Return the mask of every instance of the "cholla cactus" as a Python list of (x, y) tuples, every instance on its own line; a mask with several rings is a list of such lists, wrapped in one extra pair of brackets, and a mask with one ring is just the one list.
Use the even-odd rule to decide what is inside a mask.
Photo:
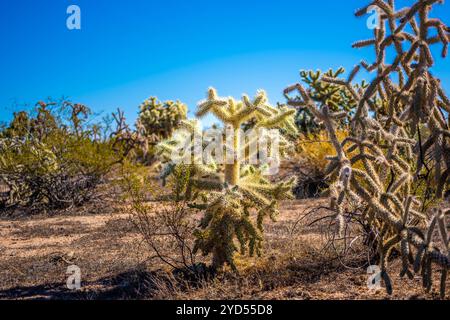
[(161, 141), (169, 138), (175, 130), (179, 128), (181, 121), (185, 120), (187, 115), (187, 106), (179, 101), (168, 101), (162, 102), (158, 101), (156, 97), (150, 97), (141, 104), (138, 118), (136, 122), (136, 129), (133, 133), (134, 139), (137, 144), (133, 143), (134, 152), (136, 157), (148, 164), (152, 163), (155, 159), (155, 146)]
[[(199, 155), (195, 152), (189, 154), (191, 164), (168, 164), (165, 171), (166, 176), (178, 170), (184, 172), (184, 180), (185, 192), (191, 200), (196, 201), (196, 206), (203, 209), (205, 214), (195, 234), (197, 238), (195, 249), (206, 255), (212, 253), (214, 269), (221, 269), (226, 263), (236, 270), (234, 255), (238, 249), (237, 242), (242, 255), (248, 250), (251, 255), (261, 252), (263, 221), (266, 216), (274, 219), (278, 212), (278, 200), (289, 198), (295, 179), (272, 184), (263, 174), (264, 167), (247, 164), (252, 154), (244, 152), (238, 157), (239, 149), (247, 150), (250, 142), (241, 144), (242, 135), (240, 130), (243, 123), (253, 119), (255, 129), (260, 128), (282, 129), (283, 132), (292, 134), (296, 132), (293, 115), (296, 111), (287, 107), (275, 108), (268, 104), (265, 92), (260, 91), (253, 100), (244, 95), (241, 101), (230, 98), (219, 98), (214, 88), (208, 91), (207, 99), (199, 103), (196, 115), (200, 118), (212, 112), (225, 126), (221, 129), (225, 140), (225, 132), (231, 132), (232, 141), (225, 151), (225, 155), (232, 154), (232, 161), (223, 165), (211, 160), (207, 163), (199, 163), (196, 159)], [(180, 144), (180, 135), (175, 134), (173, 139), (159, 144), (163, 157), (173, 160), (173, 152)], [(182, 125), (186, 133), (198, 133), (199, 129), (195, 122), (184, 121)], [(291, 144), (281, 136), (280, 143), (280, 152), (287, 152)]]
[[(401, 276), (412, 278), (414, 272), (421, 271), (424, 287), (430, 291), (432, 283), (432, 263), (439, 265), (442, 271), (441, 282), (441, 296), (445, 295), (446, 276), (450, 264), (448, 231), (445, 222), (445, 217), (450, 211), (442, 209), (442, 200), (450, 171), (450, 155), (448, 141), (450, 136), (448, 116), (450, 101), (444, 93), (439, 81), (429, 72), (434, 63), (429, 46), (439, 43), (443, 45), (442, 56), (446, 57), (450, 33), (450, 29), (437, 19), (429, 18), (430, 7), (440, 1), (418, 1), (411, 6), (397, 11), (393, 1), (376, 0), (357, 12), (357, 16), (363, 15), (371, 4), (382, 12), (380, 28), (375, 30), (375, 38), (354, 43), (357, 48), (374, 45), (377, 60), (371, 65), (364, 61), (360, 65), (370, 72), (376, 71), (376, 76), (367, 88), (354, 89), (351, 82), (361, 66), (356, 66), (346, 81), (335, 77), (323, 76), (322, 81), (344, 87), (350, 92), (357, 103), (357, 107), (351, 122), (350, 136), (341, 142), (336, 138), (336, 125), (345, 114), (333, 111), (327, 102), (316, 103), (308, 92), (299, 83), (286, 89), (286, 95), (297, 89), (301, 98), (290, 98), (291, 105), (307, 107), (326, 127), (337, 154), (331, 159), (326, 173), (337, 178), (331, 191), (331, 206), (335, 209), (338, 225), (343, 223), (342, 215), (347, 202), (359, 203), (363, 210), (363, 217), (378, 237), (378, 249), (383, 277), (388, 293), (393, 292), (388, 270), (388, 258), (392, 249), (396, 247), (401, 254), (403, 266)], [(397, 54), (391, 64), (385, 63), (388, 48)], [(433, 235), (437, 225), (442, 239), (441, 244), (433, 243)], [(431, 204), (435, 206), (431, 218), (427, 213)], [(437, 35), (433, 36), (431, 30), (437, 30)]]
[(187, 106), (179, 101), (168, 101), (162, 102), (158, 101), (156, 97), (151, 97), (144, 101), (140, 106), (140, 110), (138, 119), (139, 125), (144, 132), (142, 133), (154, 141), (159, 142), (160, 140), (169, 138), (173, 132), (179, 125), (182, 120), (186, 119), (187, 113)]
[[(340, 119), (340, 124), (345, 126), (348, 122), (357, 104), (354, 98), (348, 89), (337, 84), (322, 81), (322, 76), (337, 78), (346, 71), (342, 67), (335, 71), (330, 69), (323, 74), (320, 70), (312, 71), (300, 70), (300, 76), (303, 82), (308, 86), (308, 92), (313, 100), (317, 103), (323, 103), (328, 105), (333, 112), (342, 111), (346, 111), (346, 115)], [(299, 105), (296, 116), (296, 123), (303, 133), (314, 133), (321, 129), (314, 116), (309, 109)], [(357, 90), (366, 86), (364, 80), (362, 83), (354, 85), (353, 89)], [(290, 100), (292, 106), (292, 98), (288, 96), (285, 97)]]

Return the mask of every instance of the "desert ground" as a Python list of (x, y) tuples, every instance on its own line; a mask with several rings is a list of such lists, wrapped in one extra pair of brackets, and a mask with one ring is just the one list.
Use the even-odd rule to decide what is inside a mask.
[[(238, 259), (240, 274), (229, 271), (214, 278), (201, 281), (190, 281), (177, 279), (166, 266), (160, 263), (152, 254), (122, 208), (117, 206), (103, 206), (75, 212), (69, 211), (59, 215), (41, 214), (30, 216), (1, 217), (0, 225), (0, 299), (290, 299), (439, 299), (438, 289), (435, 284), (432, 292), (428, 294), (422, 290), (420, 275), (411, 280), (398, 277), (400, 269), (400, 259), (393, 259), (391, 272), (394, 288), (393, 296), (387, 295), (384, 289), (369, 290), (367, 286), (368, 275), (366, 271), (368, 263), (367, 252), (355, 245), (344, 259), (332, 254), (323, 231), (328, 226), (321, 217), (326, 216), (327, 199), (306, 199), (283, 202), (280, 216), (276, 222), (267, 222), (264, 253), (261, 258)], [(74, 264), (81, 268), (81, 289), (69, 290), (66, 284), (68, 266)]]

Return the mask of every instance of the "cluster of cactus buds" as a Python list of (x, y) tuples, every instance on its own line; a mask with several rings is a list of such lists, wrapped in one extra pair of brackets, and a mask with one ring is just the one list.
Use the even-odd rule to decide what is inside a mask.
[[(189, 164), (174, 164), (169, 161), (164, 172), (166, 177), (174, 172), (184, 172), (185, 192), (197, 208), (204, 209), (204, 216), (199, 227), (195, 233), (196, 239), (195, 250), (199, 250), (206, 255), (211, 253), (213, 257), (212, 265), (216, 269), (220, 269), (227, 263), (232, 269), (236, 269), (234, 255), (237, 250), (243, 255), (248, 251), (250, 255), (260, 254), (263, 237), (263, 221), (266, 216), (274, 219), (278, 212), (278, 201), (292, 197), (291, 191), (296, 179), (273, 183), (264, 176), (264, 166), (249, 164), (250, 153), (244, 151), (242, 157), (234, 156), (229, 163), (218, 163), (210, 159), (206, 162), (195, 161), (199, 152), (191, 152)], [(259, 91), (253, 100), (245, 94), (239, 102), (231, 98), (223, 98), (218, 96), (215, 89), (209, 88), (206, 100), (199, 103), (196, 116), (200, 118), (211, 112), (225, 125), (220, 129), (224, 140), (227, 131), (232, 131), (232, 144), (223, 151), (237, 153), (239, 148), (249, 149), (246, 143), (242, 143), (241, 128), (244, 123), (252, 120), (255, 131), (259, 128), (276, 129), (286, 134), (297, 134), (293, 116), (296, 110), (284, 106), (274, 107), (268, 103), (265, 92)], [(173, 151), (181, 142), (180, 136), (175, 134), (173, 138), (158, 145), (165, 160), (173, 160)], [(195, 121), (183, 121), (182, 126), (186, 133), (191, 134), (199, 131)], [(280, 140), (280, 150), (287, 152), (291, 143), (281, 135)], [(252, 214), (257, 215), (255, 220)]]
[[(401, 276), (413, 277), (413, 272), (421, 272), (424, 287), (430, 291), (432, 284), (432, 265), (437, 264), (441, 270), (441, 296), (445, 295), (446, 275), (450, 266), (449, 245), (449, 233), (444, 219), (450, 210), (444, 208), (444, 191), (448, 187), (450, 170), (449, 121), (450, 101), (438, 81), (429, 70), (435, 64), (429, 46), (440, 43), (442, 47), (442, 56), (446, 57), (450, 33), (450, 28), (438, 19), (430, 18), (429, 13), (432, 6), (443, 1), (431, 0), (419, 0), (410, 7), (396, 11), (394, 1), (374, 0), (367, 6), (357, 11), (356, 16), (363, 15), (370, 6), (376, 6), (381, 13), (379, 28), (375, 29), (374, 38), (357, 42), (353, 46), (357, 48), (375, 46), (376, 60), (372, 65), (364, 61), (354, 68), (347, 79), (325, 76), (320, 79), (324, 82), (342, 86), (350, 92), (356, 104), (356, 110), (351, 120), (349, 136), (342, 141), (338, 141), (335, 130), (343, 114), (333, 111), (333, 105), (326, 101), (317, 102), (301, 84), (292, 85), (285, 91), (291, 105), (306, 107), (325, 125), (337, 155), (329, 158), (328, 174), (336, 179), (331, 191), (331, 205), (336, 211), (336, 220), (343, 224), (342, 213), (347, 202), (357, 202), (362, 208), (363, 217), (378, 237), (377, 248), (379, 254), (383, 280), (388, 293), (393, 292), (387, 262), (394, 247), (401, 254), (402, 264)], [(377, 74), (368, 86), (355, 89), (351, 82), (361, 67)], [(388, 49), (396, 53), (392, 63), (386, 63)], [(433, 242), (436, 226), (441, 236), (441, 243)], [(296, 89), (301, 95), (292, 98), (289, 94)]]

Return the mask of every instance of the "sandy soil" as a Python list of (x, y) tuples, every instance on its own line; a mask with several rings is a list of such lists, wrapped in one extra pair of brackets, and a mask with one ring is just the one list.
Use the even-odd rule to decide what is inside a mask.
[[(155, 285), (155, 276), (165, 268), (154, 259), (129, 220), (127, 215), (119, 210), (111, 214), (66, 215), (53, 217), (37, 216), (30, 218), (3, 218), (0, 222), (0, 299), (7, 299), (210, 299), (436, 299), (438, 295), (436, 284), (431, 293), (426, 294), (421, 287), (421, 278), (417, 276), (412, 280), (398, 278), (399, 262), (393, 260), (391, 268), (395, 294), (388, 296), (383, 289), (369, 291), (367, 284), (368, 275), (366, 271), (367, 264), (364, 253), (355, 247), (348, 261), (340, 261), (323, 248), (327, 241), (324, 232), (328, 224), (322, 223), (309, 224), (327, 214), (326, 210), (316, 210), (299, 221), (310, 209), (326, 205), (326, 200), (297, 200), (283, 203), (282, 212), (277, 222), (266, 223), (266, 240), (263, 258), (239, 259), (240, 274), (227, 273), (216, 279), (207, 281), (196, 287), (189, 286), (165, 291), (162, 285)], [(66, 288), (67, 267), (74, 264), (81, 268), (82, 286), (81, 290), (70, 290)]]

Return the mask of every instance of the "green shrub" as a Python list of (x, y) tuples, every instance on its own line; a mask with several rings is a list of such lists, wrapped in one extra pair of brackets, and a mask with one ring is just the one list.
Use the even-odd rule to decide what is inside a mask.
[[(48, 104), (40, 102), (37, 107), (35, 114), (23, 111), (15, 114), (11, 124), (0, 133), (0, 178), (10, 191), (5, 206), (11, 208), (15, 207), (60, 209), (76, 205), (80, 205), (90, 199), (94, 189), (111, 169), (113, 164), (118, 160), (116, 154), (113, 150), (111, 141), (106, 140), (93, 139), (93, 127), (83, 125), (89, 113), (89, 109), (83, 105), (66, 102)], [(64, 120), (64, 113), (69, 110), (69, 116)]]

